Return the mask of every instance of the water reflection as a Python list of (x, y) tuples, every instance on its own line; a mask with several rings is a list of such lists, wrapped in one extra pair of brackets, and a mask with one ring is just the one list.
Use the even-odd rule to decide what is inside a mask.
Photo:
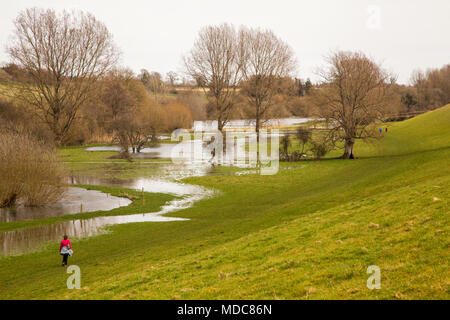
[[(265, 121), (263, 125), (273, 127), (284, 126), (291, 126), (300, 124), (305, 123), (313, 119), (307, 118), (282, 118), (280, 119), (270, 119)], [(256, 121), (251, 119), (240, 119), (238, 120), (231, 120), (226, 123), (225, 128), (228, 129), (239, 129), (254, 128)], [(217, 130), (218, 126), (217, 120), (205, 120), (203, 121), (194, 121), (192, 129), (195, 130)]]
[(34, 228), (30, 228), (0, 233), (0, 257), (14, 255), (32, 251), (40, 248), (43, 243), (51, 241), (55, 241), (55, 248), (59, 246), (58, 242), (64, 234), (70, 235), (71, 238), (81, 238), (98, 235), (105, 232), (104, 227), (110, 225), (138, 222), (153, 222), (180, 221), (186, 219), (165, 217), (155, 214), (144, 214), (124, 216), (101, 217), (83, 220), (76, 220)]
[(0, 208), (0, 223), (35, 219), (61, 216), (69, 214), (74, 214), (82, 212), (91, 212), (101, 210), (107, 211), (124, 206), (128, 206), (132, 201), (126, 198), (117, 197), (94, 190), (88, 190), (80, 188), (70, 187), (66, 192), (63, 199), (53, 204), (37, 207), (29, 207), (21, 206), (14, 208)]
[[(146, 158), (150, 159), (157, 158), (166, 159), (171, 158), (171, 151), (175, 144), (161, 144), (156, 147), (148, 147), (141, 149), (140, 153), (133, 154), (133, 158)], [(118, 146), (97, 146), (95, 147), (89, 147), (84, 149), (87, 151), (111, 151), (118, 152), (122, 149)], [(132, 149), (128, 150), (131, 154)]]
[(124, 180), (102, 178), (86, 177), (73, 177), (70, 179), (73, 183), (82, 184), (102, 185), (111, 186), (119, 186), (141, 190), (143, 188), (147, 192), (169, 193), (177, 196), (178, 198), (169, 202), (161, 208), (160, 212), (118, 216), (99, 217), (90, 219), (69, 221), (61, 223), (0, 233), (0, 256), (6, 256), (24, 253), (38, 249), (43, 243), (51, 241), (57, 241), (61, 239), (62, 235), (67, 234), (73, 238), (80, 238), (92, 236), (103, 233), (106, 226), (129, 223), (156, 222), (182, 221), (187, 219), (167, 217), (162, 215), (175, 211), (191, 207), (197, 201), (209, 196), (213, 195), (213, 191), (198, 186), (181, 183), (173, 181), (143, 178)]

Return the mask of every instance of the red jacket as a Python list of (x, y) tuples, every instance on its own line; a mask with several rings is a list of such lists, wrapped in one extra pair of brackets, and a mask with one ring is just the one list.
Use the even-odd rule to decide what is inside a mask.
[(60, 249), (61, 251), (62, 247), (67, 246), (69, 246), (70, 249), (72, 249), (71, 243), (69, 239), (64, 239), (66, 240), (62, 240), (60, 245)]

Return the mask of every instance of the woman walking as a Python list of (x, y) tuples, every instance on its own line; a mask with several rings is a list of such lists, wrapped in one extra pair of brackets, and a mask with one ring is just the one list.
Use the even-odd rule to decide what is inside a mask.
[(60, 253), (63, 257), (62, 266), (67, 266), (68, 261), (68, 257), (72, 255), (73, 254), (72, 247), (70, 240), (69, 240), (67, 235), (64, 235), (64, 239), (61, 241), (60, 248)]

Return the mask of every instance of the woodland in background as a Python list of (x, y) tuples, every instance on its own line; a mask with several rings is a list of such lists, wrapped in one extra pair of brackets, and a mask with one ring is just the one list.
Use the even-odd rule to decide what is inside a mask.
[[(82, 105), (67, 135), (62, 142), (63, 145), (79, 145), (89, 143), (108, 143), (128, 140), (127, 144), (131, 147), (141, 148), (145, 136), (153, 136), (156, 143), (158, 134), (170, 132), (178, 128), (191, 128), (194, 120), (217, 119), (208, 93), (201, 90), (196, 82), (179, 77), (175, 72), (169, 72), (165, 78), (159, 73), (143, 70), (137, 75), (127, 69), (114, 69), (95, 83), (95, 96)], [(439, 69), (432, 69), (425, 72), (415, 71), (411, 79), (411, 86), (394, 84), (390, 87), (391, 93), (387, 120), (400, 120), (419, 113), (435, 109), (450, 102), (450, 65), (446, 65)], [(275, 107), (267, 111), (266, 118), (296, 117), (312, 117), (321, 115), (312, 92), (322, 89), (320, 84), (314, 84), (307, 80), (286, 77), (278, 79), (276, 83)], [(11, 132), (24, 132), (47, 141), (54, 139), (50, 130), (43, 125), (28, 106), (8, 98), (4, 93), (0, 99), (0, 127)], [(30, 78), (18, 65), (8, 64), (0, 68), (0, 82), (12, 92), (17, 85), (30, 82)], [(234, 108), (231, 112), (230, 119), (254, 119), (253, 110), (239, 88)]]

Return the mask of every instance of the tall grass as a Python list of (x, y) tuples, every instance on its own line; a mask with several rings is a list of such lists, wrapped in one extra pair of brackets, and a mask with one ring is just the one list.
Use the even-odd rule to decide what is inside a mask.
[(0, 132), (0, 207), (8, 207), (16, 205), (35, 206), (43, 205), (57, 201), (63, 196), (64, 192), (63, 182), (64, 174), (64, 169), (57, 156), (56, 150), (42, 141), (39, 141), (27, 135), (15, 133), (4, 132)]

